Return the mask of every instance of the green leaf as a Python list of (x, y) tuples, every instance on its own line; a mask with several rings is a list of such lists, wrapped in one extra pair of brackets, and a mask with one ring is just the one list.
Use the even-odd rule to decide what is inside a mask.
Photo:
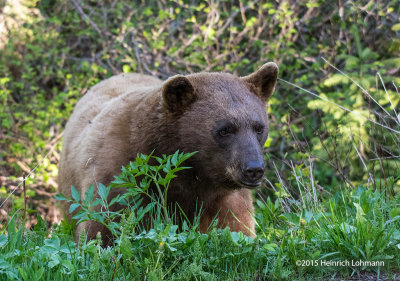
[(58, 194), (57, 195), (56, 193), (55, 198), (60, 201), (64, 201), (68, 199), (62, 194), (60, 193)]
[(124, 73), (128, 73), (132, 71), (131, 70), (130, 66), (125, 64), (125, 66), (124, 64), (122, 68)]
[(67, 241), (65, 245), (64, 243), (60, 248), (60, 252), (68, 254), (74, 253), (76, 248), (75, 249), (76, 245), (75, 242), (71, 241)]
[(94, 207), (102, 204), (102, 200), (99, 198), (97, 198), (91, 205), (91, 207)]
[(112, 199), (109, 203), (109, 206), (111, 206), (116, 203), (122, 204), (121, 203), (123, 202), (120, 202), (124, 200), (123, 199), (120, 195), (118, 195)]
[[(51, 251), (53, 254), (55, 250), (57, 253), (60, 248), (60, 239), (56, 236), (53, 237), (49, 238), (44, 241), (44, 246), (42, 248), (49, 250), (51, 249)], [(45, 248), (46, 247), (48, 248)]]
[(65, 260), (64, 258), (61, 262), (61, 265), (70, 271), (74, 270), (76, 269), (74, 265), (72, 264), (70, 260)]
[(396, 216), (400, 216), (400, 207), (396, 207), (398, 208), (392, 208), (389, 213), (390, 213), (390, 217), (393, 218), (398, 217)]
[(353, 203), (356, 208), (357, 212), (356, 215), (356, 220), (361, 223), (364, 223), (366, 221), (365, 217), (365, 213), (361, 206), (357, 203), (353, 202), (355, 203)]
[(173, 252), (177, 251), (177, 249), (176, 248), (171, 246), (167, 243), (165, 244), (170, 251)]
[(187, 159), (191, 157), (197, 153), (198, 153), (198, 151), (194, 151), (194, 152), (184, 154), (181, 158), (179, 163), (183, 163), (182, 162), (187, 160)]
[(45, 229), (45, 225), (43, 220), (40, 214), (38, 212), (37, 217), (37, 223), (34, 227), (34, 231), (41, 231)]
[(237, 244), (238, 243), (239, 243), (241, 238), (243, 238), (243, 234), (240, 232), (231, 232), (232, 241)]
[(55, 267), (56, 266), (60, 264), (60, 261), (58, 259), (55, 259), (51, 260), (48, 264), (48, 265), (50, 269)]
[(9, 79), (11, 78), (5, 77), (1, 77), (0, 80), (0, 85), (4, 85), (11, 80)]
[(94, 192), (94, 188), (93, 184), (91, 184), (85, 194), (85, 200), (88, 204), (89, 203), (93, 200)]
[(87, 214), (84, 212), (79, 212), (72, 218), (78, 220), (78, 223), (84, 221), (88, 219)]
[(289, 222), (295, 225), (300, 225), (300, 216), (298, 214), (292, 213), (285, 213), (280, 216), (280, 217), (285, 219)]
[(346, 57), (346, 62), (345, 60), (346, 64), (345, 69), (349, 71), (350, 70), (356, 69), (358, 67), (360, 59), (356, 57), (350, 55)]
[(126, 258), (131, 258), (133, 253), (131, 247), (132, 249), (132, 245), (131, 243), (126, 235), (127, 234), (123, 234), (121, 238), (121, 243), (120, 247), (122, 255)]
[(394, 31), (400, 31), (400, 23), (398, 23), (394, 25), (392, 27), (393, 32)]
[(70, 213), (74, 212), (79, 206), (80, 208), (80, 204), (78, 203), (74, 203), (70, 205), (69, 212)]
[(2, 234), (0, 236), (0, 248), (5, 245), (8, 241), (8, 239), (6, 235)]
[(71, 186), (71, 190), (72, 198), (73, 198), (75, 202), (79, 202), (80, 200), (80, 193), (76, 190), (74, 186)]
[(98, 186), (98, 193), (101, 198), (103, 201), (107, 201), (107, 199), (110, 189), (105, 186), (101, 183), (99, 183)]
[(178, 158), (179, 154), (179, 150), (177, 150), (173, 155), (171, 161), (172, 165), (175, 166), (177, 165)]
[(329, 87), (335, 86), (342, 83), (346, 84), (348, 83), (348, 79), (344, 76), (340, 74), (335, 74), (323, 81), (323, 85)]
[(264, 244), (263, 247), (265, 250), (270, 251), (275, 251), (278, 247), (276, 244), (272, 243), (268, 244)]

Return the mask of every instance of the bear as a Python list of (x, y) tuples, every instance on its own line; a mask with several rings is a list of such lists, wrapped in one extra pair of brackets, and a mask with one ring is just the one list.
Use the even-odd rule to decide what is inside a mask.
[[(170, 155), (179, 150), (186, 153), (198, 151), (186, 161), (184, 165), (192, 168), (179, 172), (177, 177), (172, 180), (168, 193), (168, 203), (178, 204), (189, 220), (193, 219), (201, 205), (200, 231), (205, 233), (216, 218), (218, 222), (217, 228), (229, 227), (231, 231), (237, 231), (251, 237), (255, 236), (254, 210), (251, 190), (260, 186), (264, 176), (265, 166), (263, 148), (268, 136), (268, 119), (266, 108), (269, 99), (274, 91), (278, 74), (278, 66), (270, 61), (249, 76), (239, 77), (230, 73), (216, 72), (203, 72), (186, 75), (175, 75), (164, 81), (152, 76), (134, 73), (122, 74), (110, 77), (94, 86), (79, 100), (65, 127), (58, 176), (59, 191), (71, 199), (71, 186), (75, 187), (83, 197), (91, 184), (96, 188), (98, 182), (107, 185), (121, 172), (121, 167), (134, 160), (138, 154)], [(76, 242), (80, 233), (84, 228), (88, 239), (94, 239), (99, 231), (104, 242), (114, 240), (107, 228), (94, 221), (86, 221), (77, 225), (74, 235)], [(119, 194), (124, 193), (125, 189), (111, 189), (110, 199)], [(68, 213), (68, 203), (63, 203), (62, 208), (70, 220), (72, 215)]]

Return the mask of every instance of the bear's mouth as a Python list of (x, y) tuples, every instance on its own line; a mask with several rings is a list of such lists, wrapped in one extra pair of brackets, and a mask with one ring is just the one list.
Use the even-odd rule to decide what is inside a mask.
[(256, 188), (260, 186), (262, 182), (260, 181), (255, 182), (251, 182), (243, 180), (242, 181), (241, 179), (240, 184), (243, 185), (248, 188), (252, 189)]

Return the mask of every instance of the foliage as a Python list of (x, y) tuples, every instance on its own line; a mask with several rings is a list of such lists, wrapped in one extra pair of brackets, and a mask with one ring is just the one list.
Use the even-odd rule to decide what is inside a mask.
[[(321, 226), (323, 230), (322, 235), (323, 248), (326, 252), (325, 256), (329, 256), (334, 259), (336, 256), (345, 257), (349, 260), (367, 260), (369, 261), (390, 260), (394, 257), (390, 255), (391, 239), (396, 229), (395, 226), (397, 221), (400, 220), (400, 216), (391, 217), (386, 222), (386, 217), (390, 217), (386, 210), (390, 210), (378, 192), (373, 193), (362, 188), (358, 188), (350, 198), (350, 202), (343, 204), (342, 202), (335, 204), (333, 200), (329, 202), (329, 217)], [(343, 198), (335, 198), (338, 200), (343, 200)], [(355, 206), (351, 208), (351, 203)], [(396, 232), (395, 236), (399, 235)], [(349, 217), (352, 219), (345, 219)]]
[[(185, 74), (200, 71), (227, 71), (246, 76), (267, 61), (274, 61), (279, 65), (280, 71), (276, 92), (269, 102), (270, 136), (265, 146), (267, 164), (265, 186), (257, 195), (257, 212), (258, 236), (253, 240), (226, 230), (213, 230), (208, 234), (199, 234), (193, 225), (179, 232), (168, 218), (164, 203), (154, 200), (160, 211), (151, 229), (135, 235), (124, 235), (120, 245), (104, 249), (98, 245), (99, 241), (82, 242), (76, 247), (70, 241), (71, 226), (65, 222), (48, 230), (38, 218), (38, 228), (33, 231), (24, 230), (18, 217), (26, 199), (21, 196), (21, 184), (16, 190), (12, 206), (0, 239), (0, 279), (63, 279), (110, 280), (115, 270), (114, 280), (137, 279), (215, 280), (288, 279), (317, 278), (338, 272), (351, 275), (363, 269), (300, 267), (296, 266), (296, 260), (347, 259), (385, 259), (385, 271), (394, 273), (399, 266), (399, 217), (400, 165), (399, 71), (400, 67), (400, 1), (262, 1), (253, 0), (233, 1), (111, 1), (7, 0), (0, 4), (0, 67), (0, 186), (1, 197), (7, 197), (13, 189), (15, 181), (35, 168), (34, 174), (26, 179), (28, 197), (42, 199), (40, 191), (54, 192), (63, 128), (77, 101), (91, 86), (112, 75), (123, 72), (139, 72), (165, 78), (177, 73)], [(89, 212), (91, 201), (75, 196), (85, 215), (80, 218), (104, 220), (116, 233), (130, 233), (122, 226), (111, 223), (113, 214), (106, 212), (107, 216)], [(129, 166), (119, 180), (132, 187), (142, 185), (132, 177), (144, 166)], [(99, 186), (99, 199), (111, 187)], [(134, 221), (139, 218), (126, 214), (122, 221)], [(148, 176), (157, 183), (157, 172)], [(3, 207), (0, 214), (3, 219), (7, 214)], [(160, 190), (166, 187), (159, 182)]]
[[(61, 201), (66, 201), (70, 204), (69, 213), (73, 213), (77, 210), (73, 217), (77, 224), (90, 220), (99, 222), (110, 230), (114, 236), (121, 236), (119, 225), (115, 222), (120, 220), (122, 216), (128, 216), (129, 222), (129, 232), (132, 232), (136, 226), (148, 212), (156, 210), (162, 210), (163, 218), (167, 223), (173, 222), (168, 212), (169, 205), (167, 199), (168, 190), (172, 179), (176, 177), (176, 173), (189, 167), (181, 167), (182, 162), (186, 160), (197, 152), (185, 153), (177, 151), (172, 155), (160, 157), (149, 155), (139, 154), (135, 161), (122, 168), (122, 173), (113, 180), (110, 185), (106, 187), (102, 183), (98, 183), (96, 187), (98, 196), (95, 198), (94, 185), (90, 185), (82, 199), (79, 192), (71, 185), (71, 190), (72, 198), (66, 198), (63, 194), (59, 194), (55, 197)], [(126, 192), (119, 194), (110, 201), (108, 199), (111, 188), (127, 188)], [(127, 214), (122, 212), (125, 210), (113, 211), (110, 207), (115, 204), (119, 204), (126, 207)], [(143, 209), (143, 197), (151, 200)], [(151, 185), (155, 185), (157, 193), (152, 193), (149, 189)], [(156, 165), (151, 165), (149, 162), (156, 159)]]
[[(165, 176), (155, 178), (162, 182), (167, 178), (168, 172), (177, 168), (190, 154), (177, 153), (158, 159), (159, 165), (149, 165), (148, 160), (156, 157), (142, 155), (123, 169), (121, 174), (107, 187), (98, 185), (98, 200), (93, 200), (93, 188), (83, 200), (75, 190), (71, 199), (58, 195), (58, 200), (68, 200), (82, 208), (74, 217), (81, 221), (92, 219), (104, 223), (112, 230), (116, 238), (113, 247), (102, 248), (101, 236), (87, 242), (83, 231), (77, 244), (71, 241), (73, 236), (64, 233), (64, 228), (56, 225), (49, 231), (41, 219), (33, 230), (27, 230), (16, 222), (20, 219), (17, 215), (8, 220), (7, 235), (0, 234), (0, 279), (27, 280), (231, 280), (302, 280), (326, 278), (333, 273), (349, 274), (347, 267), (327, 267), (301, 263), (342, 260), (383, 261), (386, 265), (373, 267), (352, 267), (353, 272), (360, 274), (361, 270), (391, 272), (400, 265), (400, 211), (395, 201), (386, 202), (383, 194), (360, 187), (352, 192), (347, 191), (339, 192), (328, 202), (319, 204), (313, 210), (303, 205), (295, 212), (284, 211), (283, 201), (257, 201), (256, 221), (258, 234), (254, 239), (239, 233), (213, 227), (208, 233), (199, 233), (197, 224), (183, 223), (181, 229), (161, 216), (163, 205), (162, 200), (167, 189), (162, 189), (163, 196), (152, 197), (150, 204), (145, 206), (129, 205), (123, 214), (111, 214), (107, 211), (100, 213), (86, 207), (101, 203), (106, 211), (113, 202), (107, 203), (105, 194), (116, 186), (128, 187), (127, 193), (115, 200), (120, 203), (129, 202), (131, 198), (147, 194), (149, 178), (136, 182), (137, 177), (151, 171), (166, 169)], [(159, 206), (158, 211), (151, 213), (152, 228), (142, 228), (143, 215), (149, 211), (149, 207)], [(169, 213), (167, 217), (172, 218), (177, 214)], [(112, 221), (119, 216), (120, 221)]]
[[(351, 139), (364, 159), (397, 156), (399, 151), (390, 149), (398, 144), (398, 134), (392, 135), (367, 121), (362, 115), (399, 131), (397, 114), (388, 113), (398, 108), (399, 98), (391, 82), (398, 83), (399, 50), (398, 27), (399, 1), (371, 1), (366, 4), (362, 1), (343, 1), (338, 4), (322, 1), (281, 1), (274, 3), (263, 3), (256, 1), (221, 2), (153, 1), (138, 2), (112, 1), (23, 1), (27, 8), (24, 23), (5, 30), (7, 39), (0, 56), (0, 81), (1, 157), (3, 174), (19, 176), (39, 163), (33, 183), (53, 185), (59, 154), (62, 129), (77, 100), (91, 86), (108, 76), (121, 72), (141, 72), (165, 78), (173, 74), (200, 71), (231, 71), (244, 76), (268, 60), (279, 63), (281, 78), (312, 90), (353, 112), (344, 111), (329, 103), (295, 92), (293, 88), (282, 81), (278, 83), (277, 93), (271, 100), (272, 125), (267, 150), (275, 162), (285, 161), (279, 166), (284, 180), (291, 174), (291, 168), (284, 163), (291, 160), (300, 163), (306, 159), (304, 153), (310, 153), (321, 167), (316, 174), (317, 181), (325, 188), (334, 189), (340, 179), (358, 184), (368, 179)], [(393, 176), (399, 169), (396, 158), (381, 161), (371, 161), (367, 169), (379, 179)], [(361, 90), (346, 76), (333, 70), (322, 60), (321, 55), (335, 65), (343, 66), (343, 70), (366, 90)], [(383, 84), (375, 83), (377, 70), (382, 74)], [(12, 20), (13, 14), (9, 12), (4, 14), (5, 20)], [(335, 158), (335, 165), (325, 164)], [(274, 178), (276, 174), (270, 173), (268, 177)], [(388, 91), (381, 91), (385, 85)], [(373, 97), (379, 104), (372, 102)]]

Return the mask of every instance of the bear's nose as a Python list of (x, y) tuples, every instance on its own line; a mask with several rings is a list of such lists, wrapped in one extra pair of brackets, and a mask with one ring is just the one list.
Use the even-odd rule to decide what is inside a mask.
[(264, 163), (257, 161), (251, 161), (247, 162), (243, 170), (243, 174), (246, 180), (252, 183), (259, 181), (264, 174)]

